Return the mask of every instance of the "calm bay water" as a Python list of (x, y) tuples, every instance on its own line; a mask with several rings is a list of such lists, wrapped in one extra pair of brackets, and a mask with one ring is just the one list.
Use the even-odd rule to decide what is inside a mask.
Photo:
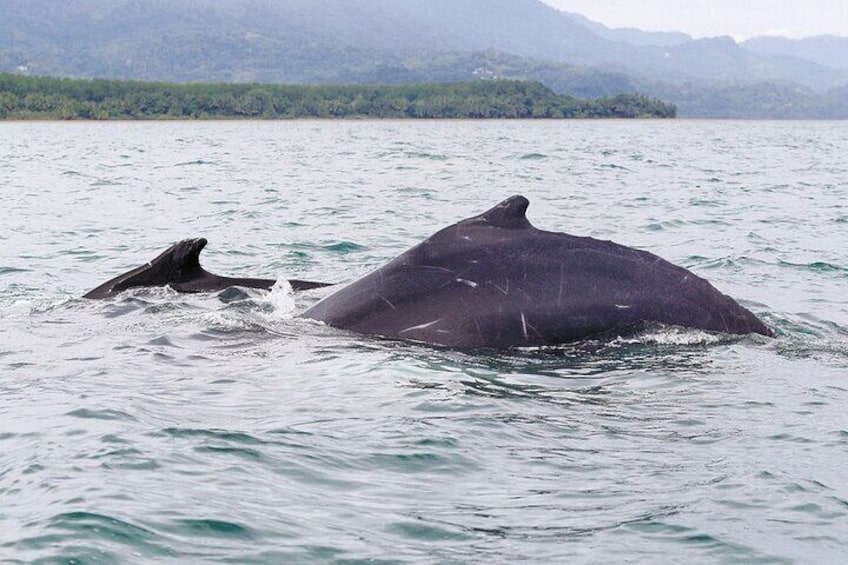
[[(109, 123), (0, 123), (0, 560), (12, 563), (516, 563), (682, 562), (695, 563), (843, 563), (848, 557), (848, 133), (843, 123), (815, 122), (301, 122)], [(566, 348), (558, 353), (468, 354), (355, 336), (294, 317), (326, 292), (177, 295), (165, 290), (137, 291), (106, 301), (82, 301), (83, 292), (150, 259), (179, 238), (203, 236), (210, 240), (202, 262), (212, 273), (349, 282), (445, 226), (520, 192), (531, 200), (528, 218), (539, 228), (609, 239), (649, 250), (697, 272), (762, 316), (780, 337), (724, 339), (689, 331), (664, 331), (609, 343)]]

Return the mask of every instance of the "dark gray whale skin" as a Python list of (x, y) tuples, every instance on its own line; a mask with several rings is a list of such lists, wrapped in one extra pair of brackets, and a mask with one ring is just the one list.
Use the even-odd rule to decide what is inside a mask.
[(524, 216), (530, 201), (515, 195), (482, 214), (462, 221), (443, 229), (380, 268), (321, 300), (301, 315), (328, 325), (360, 333), (464, 349), (486, 348), (501, 349), (553, 346), (590, 338), (631, 333), (651, 324), (665, 324), (733, 334), (755, 333), (773, 337), (773, 332), (754, 315), (700, 277), (651, 253), (610, 242), (535, 229)]
[[(234, 278), (215, 275), (204, 270), (200, 265), (199, 258), (200, 253), (207, 244), (206, 238), (185, 239), (174, 244), (150, 262), (110, 280), (85, 294), (84, 298), (98, 299), (112, 296), (127, 289), (137, 287), (168, 286), (179, 292), (204, 292), (221, 290), (235, 286), (263, 289), (269, 290), (277, 281), (272, 279), (244, 278)], [(330, 285), (324, 283), (296, 280), (290, 280), (293, 290), (306, 290)]]

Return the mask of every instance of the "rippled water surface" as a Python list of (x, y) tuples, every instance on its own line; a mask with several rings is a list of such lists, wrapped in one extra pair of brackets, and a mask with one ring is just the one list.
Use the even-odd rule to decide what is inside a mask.
[[(829, 122), (299, 122), (109, 123), (0, 123), (0, 561), (27, 563), (606, 563), (843, 563), (848, 550), (848, 128)], [(651, 251), (695, 271), (760, 315), (779, 337), (730, 339), (673, 329), (605, 343), (582, 344), (553, 353), (464, 353), (356, 336), (295, 317), (327, 291), (179, 295), (164, 289), (132, 291), (102, 302), (78, 298), (101, 282), (149, 260), (178, 238), (205, 236), (210, 242), (201, 259), (210, 272), (232, 275), (350, 282), (443, 227), (520, 192), (531, 200), (528, 218), (539, 228), (609, 239)]]

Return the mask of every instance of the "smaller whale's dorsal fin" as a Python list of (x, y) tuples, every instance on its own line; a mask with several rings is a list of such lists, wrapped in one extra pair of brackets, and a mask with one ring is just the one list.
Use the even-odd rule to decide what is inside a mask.
[[(233, 286), (240, 286), (270, 290), (277, 281), (270, 279), (248, 278), (234, 278), (215, 275), (204, 270), (200, 264), (200, 254), (207, 244), (206, 238), (196, 238), (178, 241), (152, 260), (138, 267), (120, 275), (106, 282), (84, 295), (85, 298), (105, 298), (131, 288), (140, 287), (157, 287), (168, 286), (179, 292), (199, 292), (219, 290)], [(328, 283), (299, 280), (289, 280), (293, 290), (305, 290), (328, 286)]]
[(147, 264), (125, 274), (113, 281), (115, 285), (109, 290), (113, 292), (139, 286), (163, 286), (167, 284), (184, 282), (202, 274), (199, 258), (200, 253), (207, 243), (206, 238), (198, 238), (194, 239), (188, 239), (177, 242)]
[(143, 265), (120, 275), (106, 282), (84, 295), (85, 298), (104, 298), (133, 287), (157, 286), (171, 285), (193, 280), (206, 274), (200, 265), (199, 258), (200, 253), (207, 243), (205, 238), (183, 240), (174, 244), (154, 259)]
[(180, 280), (197, 274), (201, 269), (199, 257), (201, 252), (208, 242), (204, 237), (179, 241), (150, 262), (152, 268), (161, 268), (168, 277), (170, 282)]
[(469, 222), (505, 229), (520, 229), (532, 227), (525, 215), (530, 201), (525, 197), (521, 195), (515, 195), (503, 201), (499, 204), (484, 213), (469, 219)]

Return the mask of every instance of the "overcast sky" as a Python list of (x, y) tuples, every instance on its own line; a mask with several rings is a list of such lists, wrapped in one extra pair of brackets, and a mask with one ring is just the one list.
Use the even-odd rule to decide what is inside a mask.
[(848, 36), (848, 0), (566, 0), (542, 0), (547, 3), (562, 10), (580, 13), (609, 27), (632, 27), (653, 31), (681, 31), (696, 37), (707, 37), (729, 35), (741, 40), (760, 35), (779, 35), (795, 38), (826, 34)]

